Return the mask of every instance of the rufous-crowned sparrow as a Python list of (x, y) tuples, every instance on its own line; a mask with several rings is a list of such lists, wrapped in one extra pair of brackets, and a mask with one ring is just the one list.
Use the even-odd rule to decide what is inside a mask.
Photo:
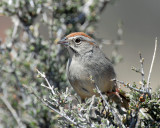
[[(105, 93), (110, 96), (111, 93), (115, 94), (111, 96), (114, 101), (119, 105), (123, 107), (128, 108), (128, 99), (126, 99), (125, 95), (120, 93), (120, 91), (118, 91), (118, 88), (116, 82), (111, 79), (116, 79), (116, 75), (113, 67), (111, 62), (110, 61), (104, 54), (100, 49), (93, 38), (82, 32), (76, 32), (70, 34), (63, 39), (58, 42), (59, 44), (63, 44), (68, 50), (70, 57), (67, 64), (66, 70), (68, 79), (70, 83), (74, 89), (81, 98), (83, 100), (86, 98), (90, 97), (93, 95), (99, 95), (92, 89), (95, 89), (95, 83), (101, 91), (103, 93)], [(94, 84), (93, 83), (89, 78), (90, 78), (91, 75), (93, 80), (94, 80)]]

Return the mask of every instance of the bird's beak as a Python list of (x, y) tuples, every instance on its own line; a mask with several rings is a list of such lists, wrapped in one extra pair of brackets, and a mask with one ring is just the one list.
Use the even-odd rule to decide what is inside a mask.
[(68, 40), (65, 38), (63, 38), (63, 39), (57, 42), (57, 44), (61, 44), (67, 46), (69, 45)]

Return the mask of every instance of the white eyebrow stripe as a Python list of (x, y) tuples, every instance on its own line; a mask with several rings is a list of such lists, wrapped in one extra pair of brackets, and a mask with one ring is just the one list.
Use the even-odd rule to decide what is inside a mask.
[(94, 39), (83, 36), (79, 35), (79, 36), (70, 37), (67, 39), (71, 39), (70, 40), (78, 38), (78, 37), (90, 42), (92, 42), (96, 44), (95, 40)]

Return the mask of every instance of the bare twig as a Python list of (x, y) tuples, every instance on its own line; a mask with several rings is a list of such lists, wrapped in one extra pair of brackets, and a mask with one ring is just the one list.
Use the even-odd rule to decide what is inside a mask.
[(142, 82), (142, 89), (144, 90), (145, 85), (144, 72), (144, 57), (143, 59), (141, 53), (139, 53), (141, 66), (141, 70)]
[(46, 88), (50, 90), (50, 88), (42, 83), (41, 86)]
[(89, 113), (95, 101), (95, 95), (93, 95), (92, 98), (92, 100), (88, 109), (88, 111)]
[(19, 128), (25, 128), (25, 125), (24, 125), (16, 112), (9, 102), (5, 96), (0, 96), (1, 99), (11, 113), (14, 118), (15, 119), (17, 123)]
[(148, 77), (147, 84), (147, 91), (149, 91), (149, 87), (151, 74), (154, 62), (157, 48), (157, 38), (155, 39), (155, 43), (154, 54), (153, 55), (151, 64)]
[(58, 114), (63, 117), (71, 123), (80, 128), (83, 128), (83, 126), (76, 123), (78, 122), (76, 122), (69, 117), (64, 113), (61, 112), (49, 105), (51, 103), (47, 104), (49, 103), (45, 102), (45, 99), (42, 98), (37, 95), (33, 89), (28, 87), (29, 86), (23, 85), (26, 89), (30, 91), (31, 95), (32, 94), (40, 101), (46, 106), (50, 109), (57, 113)]
[[(50, 104), (55, 106), (52, 102), (47, 99), (44, 99), (44, 101), (46, 101)], [(55, 103), (56, 102), (57, 105), (59, 105), (59, 104), (56, 100), (52, 99)]]
[(133, 66), (132, 65), (131, 69), (136, 72), (141, 74), (141, 73), (140, 69), (138, 69)]
[(139, 111), (146, 119), (147, 117), (147, 116), (142, 110), (141, 108)]
[(127, 87), (130, 88), (130, 89), (141, 93), (148, 94), (148, 92), (144, 90), (136, 88), (129, 84), (130, 83), (127, 84), (122, 81), (121, 81), (114, 79), (112, 80), (118, 82), (121, 84), (122, 84)]
[[(45, 79), (46, 82), (53, 95), (55, 95), (54, 89), (53, 88), (55, 87), (51, 86), (51, 85), (46, 77), (47, 76), (43, 73), (42, 73), (37, 69), (36, 69), (38, 73), (41, 77)], [(43, 87), (45, 87), (44, 85)]]

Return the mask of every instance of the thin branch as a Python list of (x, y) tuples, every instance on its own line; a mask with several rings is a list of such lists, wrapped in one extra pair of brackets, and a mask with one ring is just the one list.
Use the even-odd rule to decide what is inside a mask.
[(25, 128), (25, 125), (24, 125), (16, 112), (9, 102), (5, 96), (2, 96), (0, 97), (3, 102), (11, 113), (14, 118), (15, 119), (17, 123), (19, 128)]
[(73, 121), (75, 120), (73, 120), (65, 114), (59, 111), (51, 106), (46, 102), (44, 101), (46, 100), (37, 95), (33, 89), (28, 87), (29, 86), (23, 85), (25, 88), (25, 89), (29, 90), (31, 94), (32, 94), (40, 101), (47, 107), (52, 110), (58, 114), (63, 117), (71, 123), (80, 128), (84, 128), (82, 127), (84, 126), (77, 124), (78, 123)]
[(146, 119), (147, 116), (142, 110), (141, 108), (139, 111)]
[(139, 53), (141, 66), (141, 70), (142, 82), (142, 87), (144, 91), (145, 85), (144, 72), (144, 57), (143, 59), (141, 53)]
[(50, 90), (50, 88), (42, 83), (41, 86), (46, 88)]
[(143, 73), (139, 70), (141, 69), (138, 69), (133, 66), (132, 65), (131, 69), (136, 72), (141, 74)]
[(88, 109), (88, 111), (89, 113), (95, 101), (95, 95), (93, 95), (92, 98), (90, 105)]
[(121, 84), (122, 84), (127, 87), (130, 88), (130, 89), (141, 93), (147, 94), (150, 93), (146, 91), (141, 89), (136, 88), (129, 84), (130, 83), (127, 84), (122, 81), (121, 81), (114, 79), (112, 80), (118, 82)]
[[(47, 99), (44, 99), (44, 101), (46, 101), (50, 104), (54, 106), (55, 106), (52, 102)], [(59, 105), (59, 104), (56, 100), (52, 99), (55, 103), (56, 102), (57, 105)]]
[(148, 77), (147, 84), (147, 91), (149, 91), (149, 87), (151, 74), (154, 62), (157, 48), (157, 38), (156, 36), (155, 43), (154, 54), (153, 55), (151, 64)]
[(53, 89), (53, 85), (52, 87), (51, 85), (46, 77), (47, 76), (43, 73), (42, 73), (37, 69), (36, 69), (39, 75), (43, 78), (44, 78), (47, 84), (53, 95), (55, 95), (55, 93)]

